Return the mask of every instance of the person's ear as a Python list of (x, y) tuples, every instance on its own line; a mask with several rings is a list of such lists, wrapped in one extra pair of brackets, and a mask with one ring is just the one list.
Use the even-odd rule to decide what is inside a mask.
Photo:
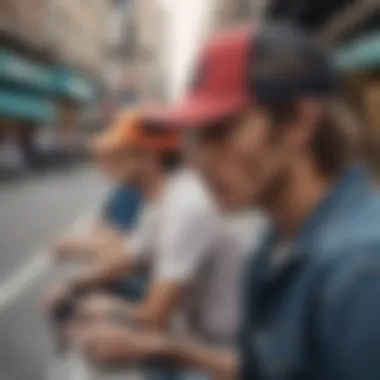
[(313, 99), (302, 99), (297, 103), (296, 108), (296, 115), (295, 122), (292, 129), (292, 133), (290, 135), (292, 146), (299, 149), (305, 149), (310, 143), (316, 131), (318, 124), (318, 120), (320, 120), (322, 112), (322, 107), (321, 103), (317, 100)]

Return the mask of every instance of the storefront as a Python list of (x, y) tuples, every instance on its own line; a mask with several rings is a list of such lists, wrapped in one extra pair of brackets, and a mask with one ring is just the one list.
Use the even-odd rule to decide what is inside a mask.
[[(51, 150), (61, 145), (60, 150), (64, 149), (63, 145), (67, 146), (70, 139), (65, 135), (72, 134), (77, 126), (78, 117), (84, 108), (96, 98), (96, 86), (73, 69), (60, 67), (47, 66), (34, 62), (27, 57), (8, 50), (0, 50), (0, 149), (4, 150), (4, 146), (14, 146), (7, 151), (21, 151), (24, 161), (32, 165), (37, 161), (30, 158), (39, 154), (32, 154), (33, 148), (37, 149), (40, 145), (33, 146), (33, 141), (51, 141)], [(38, 134), (52, 136), (48, 139), (39, 138)], [(1, 151), (0, 153), (0, 167), (1, 163)]]

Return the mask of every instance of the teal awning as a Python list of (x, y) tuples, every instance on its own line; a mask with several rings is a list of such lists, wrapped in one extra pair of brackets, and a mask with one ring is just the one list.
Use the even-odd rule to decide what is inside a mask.
[(54, 104), (45, 99), (11, 92), (0, 92), (0, 116), (34, 121), (41, 123), (54, 123), (56, 120), (56, 110)]
[(378, 32), (359, 39), (349, 44), (342, 47), (336, 54), (335, 58), (337, 66), (344, 71), (363, 70), (380, 68), (380, 31)]
[(51, 70), (47, 68), (32, 62), (26, 58), (20, 55), (3, 50), (0, 50), (0, 79), (4, 79), (23, 84), (25, 84), (47, 90), (51, 90), (54, 82), (54, 76)]
[(66, 96), (71, 99), (78, 102), (89, 103), (95, 99), (96, 95), (96, 90), (94, 85), (89, 81), (81, 75), (74, 70), (67, 68), (60, 69), (55, 69), (55, 85), (56, 91), (62, 95)]
[(7, 50), (0, 50), (0, 80), (16, 83), (20, 85), (26, 85), (29, 87), (38, 88), (48, 93), (66, 97), (76, 102), (83, 103), (90, 103), (96, 98), (96, 87), (92, 81), (88, 79), (76, 70), (68, 67), (49, 67), (36, 63), (21, 55)]

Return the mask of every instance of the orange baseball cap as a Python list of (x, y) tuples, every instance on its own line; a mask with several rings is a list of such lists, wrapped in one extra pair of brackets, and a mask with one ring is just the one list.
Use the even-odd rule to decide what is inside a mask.
[(122, 110), (117, 116), (112, 124), (91, 141), (91, 150), (96, 154), (100, 154), (111, 153), (130, 148), (135, 148), (146, 149), (159, 152), (166, 152), (179, 150), (181, 143), (180, 136), (178, 132), (171, 130), (163, 130), (160, 128), (152, 128), (141, 121), (138, 111)]

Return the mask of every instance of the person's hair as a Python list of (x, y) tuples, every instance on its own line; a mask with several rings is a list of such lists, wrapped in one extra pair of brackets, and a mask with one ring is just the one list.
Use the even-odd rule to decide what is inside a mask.
[(180, 152), (176, 151), (167, 151), (169, 152), (164, 152), (159, 155), (160, 162), (165, 172), (170, 172), (174, 171), (178, 169), (182, 163), (182, 155)]
[[(324, 111), (318, 122), (315, 133), (310, 143), (311, 154), (315, 161), (316, 166), (322, 175), (329, 176), (337, 175), (347, 164), (352, 158), (356, 151), (355, 146), (356, 146), (357, 126), (354, 121), (356, 119), (350, 113), (349, 109), (341, 102), (336, 100), (330, 100), (325, 102), (324, 107)], [(297, 118), (297, 102), (290, 102), (288, 103), (280, 103), (268, 105), (265, 107), (270, 116), (274, 137), (278, 134), (279, 128), (286, 126)]]

